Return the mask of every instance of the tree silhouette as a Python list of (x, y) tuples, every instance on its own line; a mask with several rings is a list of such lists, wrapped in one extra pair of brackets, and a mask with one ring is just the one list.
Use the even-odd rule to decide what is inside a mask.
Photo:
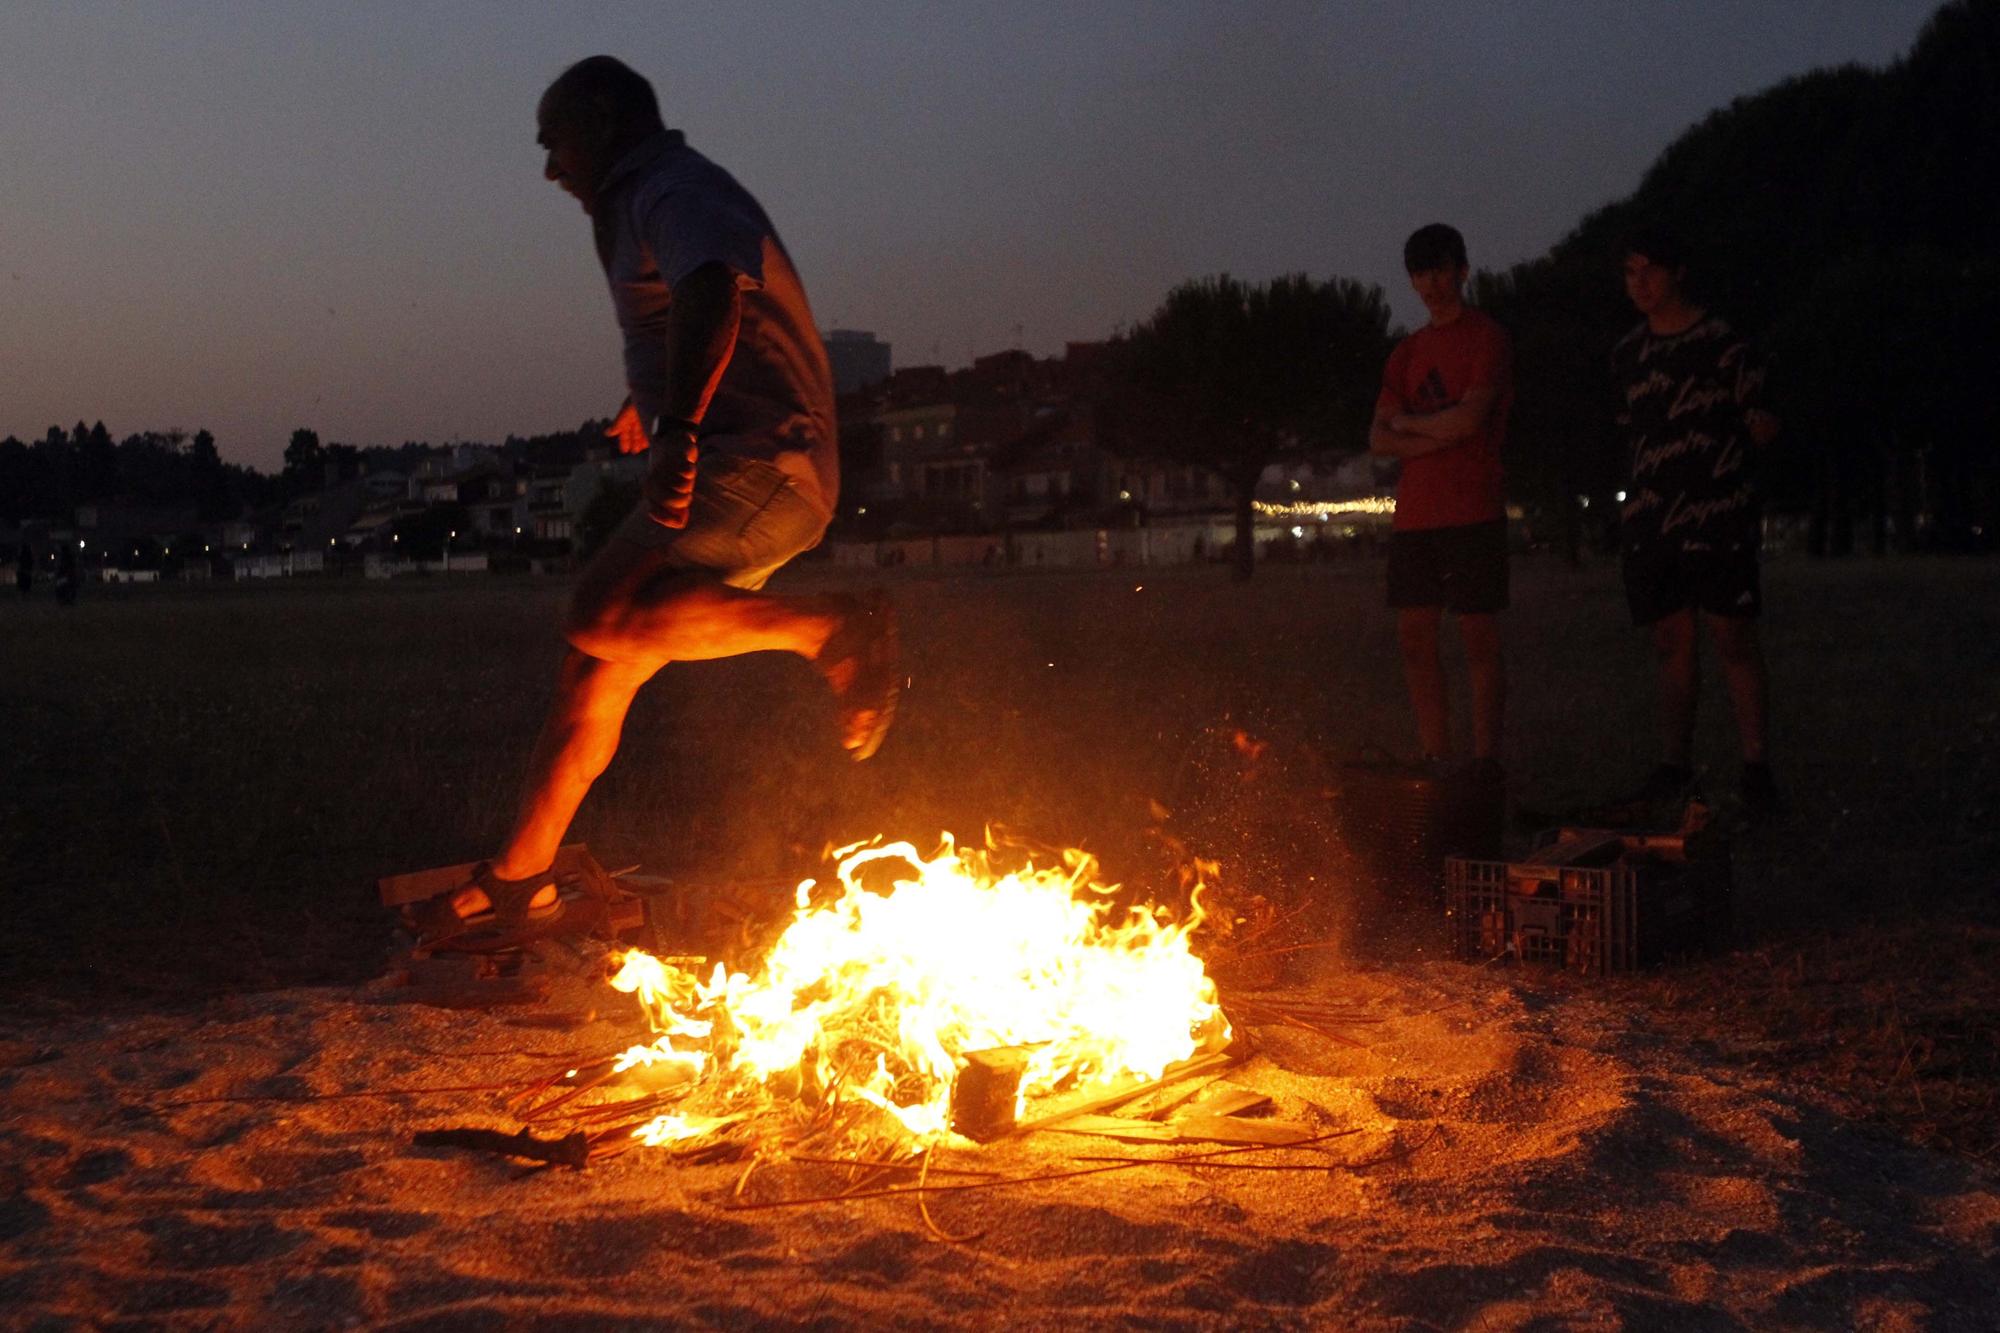
[(1337, 449), (1361, 450), (1388, 345), (1389, 308), (1379, 287), (1339, 278), (1320, 281), (1293, 274), (1256, 286), (1224, 275), (1188, 282), (1174, 289), (1155, 313), (1124, 338), (1113, 354), (1118, 370), (1109, 416), (1114, 445), (1121, 451), (1213, 468), (1225, 479), (1235, 503), (1237, 577), (1249, 578), (1254, 570), (1253, 500), (1257, 482), (1268, 465)]
[(1632, 196), (1586, 216), (1547, 256), (1483, 278), (1474, 293), (1508, 327), (1516, 346), (1517, 404), (1510, 436), (1509, 486), (1518, 499), (1555, 501), (1562, 492), (1604, 495), (1622, 461), (1594, 394), (1606, 392), (1604, 351), (1635, 318), (1617, 281), (1621, 241), (1638, 219), (1665, 222), (1696, 247), (1691, 273), (1699, 299), (1771, 347), (1773, 397), (1788, 426), (1780, 440), (1771, 498), (1810, 510), (1815, 551), (1845, 553), (1857, 523), (1883, 545), (1890, 520), (1907, 541), (1926, 512), (1925, 543), (1990, 550), (2000, 529), (2000, 464), (1991, 396), (1981, 387), (1995, 359), (1993, 238), (2000, 218), (2000, 2), (1953, 0), (1934, 13), (1907, 56), (1881, 72), (1851, 66), (1808, 73), (1715, 111), (1664, 148)]
[(323, 471), (324, 453), (316, 431), (302, 427), (294, 430), (284, 452), (283, 477), (295, 487), (309, 487), (318, 485)]

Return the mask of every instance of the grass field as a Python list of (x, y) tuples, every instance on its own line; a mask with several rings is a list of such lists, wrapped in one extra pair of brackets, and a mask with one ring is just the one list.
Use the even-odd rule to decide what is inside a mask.
[[(375, 876), (483, 856), (499, 837), (554, 674), (561, 583), (495, 579), (98, 590), (67, 612), (46, 598), (0, 604), (0, 861), (8, 889), (0, 987), (17, 1004), (163, 1003), (234, 990), (361, 978), (379, 971), (392, 931), (372, 892)], [(799, 662), (774, 656), (672, 667), (642, 693), (618, 756), (574, 830), (607, 863), (706, 877), (810, 874), (825, 845), (885, 834), (918, 841), (999, 824), (1040, 841), (1095, 849), (1118, 879), (1152, 874), (1149, 800), (1221, 813), (1206, 826), (1286, 824), (1257, 862), (1223, 866), (1279, 898), (1337, 893), (1309, 796), (1275, 809), (1264, 796), (1204, 787), (1217, 728), (1264, 738), (1301, 792), (1318, 764), (1376, 745), (1407, 753), (1412, 741), (1377, 565), (1266, 567), (1247, 588), (1217, 569), (943, 577), (903, 570), (892, 580), (914, 683), (895, 734), (876, 761), (856, 768), (834, 748), (829, 700)], [(1741, 949), (1726, 959), (1622, 986), (1728, 1058), (1785, 1063), (1924, 1136), (1975, 1153), (1993, 1151), (1989, 1115), (2000, 1064), (1993, 869), (2000, 844), (2000, 563), (1812, 562), (1794, 559), (1768, 571), (1777, 764), (1793, 813), (1737, 844)], [(1608, 796), (1641, 776), (1653, 757), (1649, 662), (1621, 612), (1611, 569), (1518, 561), (1509, 648), (1513, 688), (1508, 761), (1516, 800), (1553, 808)], [(1734, 782), (1733, 739), (1718, 689), (1709, 691), (1698, 757), (1723, 791)], [(809, 567), (785, 575), (792, 587), (838, 585), (836, 571)]]

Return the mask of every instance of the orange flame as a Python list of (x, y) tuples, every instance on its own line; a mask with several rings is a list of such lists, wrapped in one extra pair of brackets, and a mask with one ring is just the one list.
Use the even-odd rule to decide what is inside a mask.
[[(626, 1052), (620, 1067), (670, 1063), (696, 1081), (680, 1112), (654, 1120), (638, 1136), (651, 1145), (695, 1138), (759, 1110), (836, 1087), (886, 1113), (908, 1135), (929, 1139), (947, 1131), (952, 1089), (966, 1052), (1002, 1046), (1034, 1047), (1020, 1095), (1160, 1075), (1167, 1065), (1228, 1036), (1213, 985), (1187, 941), (1201, 919), (1199, 891), (1185, 923), (1143, 905), (1116, 912), (1111, 888), (1094, 882), (1095, 860), (1080, 851), (1064, 852), (1061, 866), (997, 871), (986, 853), (958, 850), (950, 839), (928, 860), (907, 842), (842, 849), (838, 891), (815, 904), (812, 879), (798, 886), (796, 915), (752, 976), (717, 965), (706, 982), (689, 969), (640, 951), (625, 953), (612, 985), (637, 995), (659, 1036)], [(904, 867), (887, 893), (861, 886), (869, 868)]]

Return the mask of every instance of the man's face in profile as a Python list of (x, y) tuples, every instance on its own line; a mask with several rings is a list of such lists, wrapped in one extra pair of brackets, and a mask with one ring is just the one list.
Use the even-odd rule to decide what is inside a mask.
[(544, 177), (577, 199), (586, 213), (594, 213), (598, 184), (606, 168), (604, 145), (609, 139), (588, 109), (563, 104), (545, 96), (537, 112), (537, 143), (546, 151)]

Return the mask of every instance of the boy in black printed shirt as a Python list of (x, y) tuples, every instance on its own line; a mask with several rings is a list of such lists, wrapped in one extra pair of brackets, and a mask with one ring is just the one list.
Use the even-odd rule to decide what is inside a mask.
[(1626, 292), (1644, 320), (1616, 345), (1611, 359), (1618, 388), (1619, 424), (1630, 462), (1621, 521), (1624, 584), (1634, 624), (1650, 630), (1658, 661), (1661, 761), (1639, 795), (1657, 801), (1683, 793), (1693, 784), (1691, 753), (1698, 695), (1697, 620), (1704, 625), (1722, 663), (1744, 759), (1741, 793), (1746, 813), (1756, 819), (1776, 813), (1778, 800), (1767, 757), (1768, 680), (1757, 629), (1761, 598), (1758, 558), (1761, 524), (1756, 477), (1760, 452), (1777, 434), (1778, 422), (1765, 407), (1763, 365), (1745, 340), (1687, 296), (1685, 251), (1675, 237), (1651, 228), (1632, 237), (1623, 263)]

